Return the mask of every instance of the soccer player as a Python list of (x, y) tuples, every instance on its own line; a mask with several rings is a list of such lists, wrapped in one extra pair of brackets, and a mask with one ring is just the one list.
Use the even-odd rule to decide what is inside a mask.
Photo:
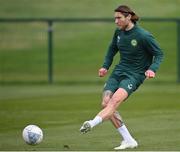
[(115, 16), (115, 23), (117, 26), (113, 36), (112, 41), (105, 57), (104, 63), (99, 70), (99, 76), (104, 77), (107, 73), (109, 68), (113, 62), (113, 58), (118, 51), (120, 54), (120, 62), (115, 67), (112, 73), (106, 83), (104, 87), (102, 105), (103, 109), (96, 115), (94, 119), (84, 122), (80, 130), (83, 133), (89, 132), (92, 128), (106, 120), (110, 120), (123, 138), (123, 140), (119, 146), (113, 149), (118, 150), (129, 148), (134, 148), (138, 146), (137, 142), (131, 135), (117, 110), (118, 106), (124, 101), (142, 84), (145, 79), (154, 78), (157, 70), (158, 69), (163, 58), (163, 54), (161, 49), (156, 41), (152, 35), (147, 31), (142, 28), (135, 23), (140, 19), (130, 7), (124, 5), (120, 5), (119, 7), (115, 9), (114, 18)]

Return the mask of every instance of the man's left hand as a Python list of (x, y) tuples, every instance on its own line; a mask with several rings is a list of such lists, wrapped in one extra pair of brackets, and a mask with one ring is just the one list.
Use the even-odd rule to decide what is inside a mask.
[(151, 70), (147, 70), (145, 73), (145, 75), (147, 79), (152, 78), (156, 77), (155, 76), (155, 72)]

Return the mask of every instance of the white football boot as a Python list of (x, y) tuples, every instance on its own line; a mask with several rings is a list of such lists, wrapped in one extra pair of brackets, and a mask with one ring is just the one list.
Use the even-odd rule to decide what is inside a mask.
[(85, 133), (86, 133), (91, 130), (91, 126), (89, 122), (87, 121), (85, 121), (81, 127), (80, 130), (80, 132), (84, 134)]
[(124, 140), (122, 141), (120, 146), (114, 148), (114, 150), (123, 150), (128, 148), (132, 148), (130, 149), (138, 147), (138, 142), (137, 144), (136, 140), (133, 139), (132, 141), (126, 141)]

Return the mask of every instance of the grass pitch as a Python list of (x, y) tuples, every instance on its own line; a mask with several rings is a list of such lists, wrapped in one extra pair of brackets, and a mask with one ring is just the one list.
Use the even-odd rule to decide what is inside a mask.
[[(29, 150), (41, 150), (45, 151), (62, 150), (82, 151), (87, 150), (113, 150), (113, 147), (118, 145), (121, 139), (118, 133), (108, 121), (98, 126), (88, 133), (84, 135), (80, 134), (79, 129), (83, 121), (93, 118), (100, 109), (101, 92), (102, 86), (60, 86), (56, 85), (52, 86), (34, 86), (36, 85), (28, 86), (22, 85), (20, 86), (5, 86), (0, 88), (0, 123), (0, 150)], [(178, 121), (180, 118), (180, 101), (180, 86), (173, 84), (168, 85), (162, 84), (154, 85), (147, 82), (135, 93), (118, 109), (123, 117), (127, 126), (139, 143), (139, 147), (134, 150), (142, 150), (151, 151), (164, 150), (169, 151), (180, 150), (179, 142), (180, 136), (180, 122)], [(22, 136), (22, 129), (29, 124), (35, 124), (41, 127), (44, 133), (44, 139), (42, 143), (36, 146), (30, 146), (24, 143)]]

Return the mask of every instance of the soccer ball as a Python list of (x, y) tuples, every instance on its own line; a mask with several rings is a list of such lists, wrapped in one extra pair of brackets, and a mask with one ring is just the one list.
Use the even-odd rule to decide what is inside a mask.
[(43, 137), (43, 133), (42, 131), (38, 126), (34, 125), (29, 125), (25, 127), (22, 133), (22, 136), (25, 142), (30, 145), (34, 145), (38, 144), (42, 141)]

